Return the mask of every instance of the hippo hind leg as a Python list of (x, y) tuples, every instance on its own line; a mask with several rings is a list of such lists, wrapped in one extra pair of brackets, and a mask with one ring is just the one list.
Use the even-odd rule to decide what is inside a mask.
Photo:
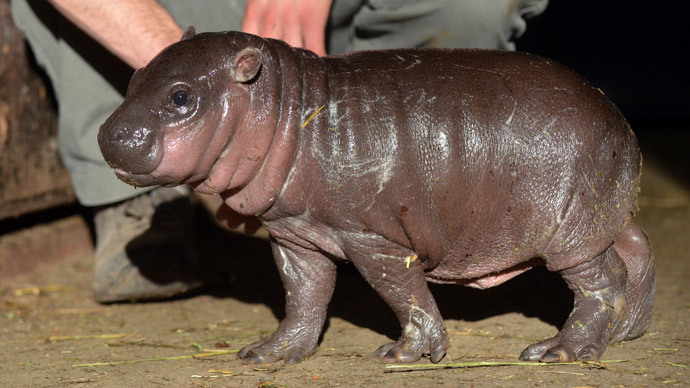
[(561, 271), (562, 276), (574, 294), (574, 308), (561, 331), (554, 337), (530, 346), (522, 352), (520, 359), (531, 361), (558, 362), (569, 362), (577, 360), (598, 360), (609, 345), (607, 344), (641, 336), (649, 328), (655, 289), (655, 272), (652, 255), (648, 239), (642, 229), (635, 225), (630, 224), (625, 227), (616, 240), (606, 251), (592, 259), (572, 268)]
[(617, 342), (636, 338), (644, 334), (651, 324), (652, 307), (655, 293), (656, 275), (651, 248), (645, 232), (637, 225), (629, 224), (623, 231), (614, 244), (615, 251), (624, 262), (627, 270), (626, 297), (625, 313), (622, 320), (618, 325), (610, 342)]

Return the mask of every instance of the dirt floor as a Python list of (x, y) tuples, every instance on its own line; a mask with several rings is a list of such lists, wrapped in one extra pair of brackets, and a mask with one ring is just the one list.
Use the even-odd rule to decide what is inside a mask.
[[(560, 365), (517, 364), (519, 353), (528, 345), (555, 334), (569, 313), (573, 299), (559, 277), (539, 268), (485, 292), (456, 286), (432, 286), (451, 338), (451, 348), (436, 370), (391, 370), (372, 353), (379, 345), (398, 337), (399, 331), (394, 315), (350, 266), (342, 266), (321, 344), (316, 354), (299, 365), (244, 366), (233, 353), (275, 330), (283, 309), (283, 292), (266, 241), (230, 235), (221, 229), (207, 228), (199, 232), (199, 243), (209, 256), (227, 257), (226, 265), (230, 275), (226, 284), (206, 289), (193, 296), (174, 300), (135, 304), (98, 305), (91, 295), (91, 257), (88, 234), (80, 232), (69, 241), (70, 231), (88, 230), (79, 214), (45, 222), (0, 237), (0, 252), (18, 252), (23, 246), (65, 236), (40, 264), (0, 283), (0, 387), (58, 387), (77, 386), (100, 387), (184, 387), (451, 386), (676, 387), (690, 384), (690, 209), (690, 130), (645, 131), (639, 134), (645, 158), (640, 211), (635, 221), (649, 233), (656, 258), (658, 281), (653, 324), (647, 334), (636, 340), (611, 346), (600, 363)], [(420, 363), (431, 366), (427, 358)]]

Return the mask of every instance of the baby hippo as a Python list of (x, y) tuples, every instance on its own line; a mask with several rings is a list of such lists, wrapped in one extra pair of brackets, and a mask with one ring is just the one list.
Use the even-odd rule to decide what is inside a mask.
[(197, 34), (189, 28), (183, 37), (134, 74), (124, 102), (101, 127), (98, 139), (104, 157), (121, 180), (136, 186), (189, 184), (200, 193), (221, 195), (226, 205), (241, 215), (257, 215), (270, 234), (273, 253), (286, 293), (286, 315), (272, 335), (242, 349), (238, 356), (248, 363), (299, 362), (315, 352), (335, 283), (337, 262), (349, 261), (395, 312), (403, 332), (397, 341), (381, 346), (376, 353), (387, 362), (413, 362), (428, 354), (433, 363), (442, 360), (449, 345), (449, 335), (426, 281), (484, 288), (496, 286), (540, 264), (560, 274), (574, 295), (574, 309), (558, 335), (524, 349), (521, 360), (556, 362), (599, 359), (609, 343), (639, 337), (649, 328), (655, 287), (655, 269), (648, 239), (642, 229), (631, 222), (640, 180), (641, 157), (635, 136), (617, 108), (599, 91), (570, 70), (547, 59), (521, 53), (458, 49), (398, 49), (322, 57), (279, 41), (236, 32)]

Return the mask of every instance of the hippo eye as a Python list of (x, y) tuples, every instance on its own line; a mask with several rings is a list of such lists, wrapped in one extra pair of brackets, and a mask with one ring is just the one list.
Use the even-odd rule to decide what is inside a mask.
[(173, 103), (179, 106), (183, 106), (187, 104), (188, 100), (188, 96), (186, 91), (182, 90), (178, 90), (173, 93), (172, 98)]

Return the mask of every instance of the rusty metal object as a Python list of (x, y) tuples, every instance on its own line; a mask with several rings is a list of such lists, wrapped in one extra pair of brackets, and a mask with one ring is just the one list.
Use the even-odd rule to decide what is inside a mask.
[(0, 0), (0, 219), (19, 216), (27, 213), (74, 202), (74, 197), (69, 176), (57, 154), (57, 117), (56, 110), (45, 82), (41, 77), (29, 57), (27, 47), (20, 32), (15, 26), (11, 18), (9, 0)]

